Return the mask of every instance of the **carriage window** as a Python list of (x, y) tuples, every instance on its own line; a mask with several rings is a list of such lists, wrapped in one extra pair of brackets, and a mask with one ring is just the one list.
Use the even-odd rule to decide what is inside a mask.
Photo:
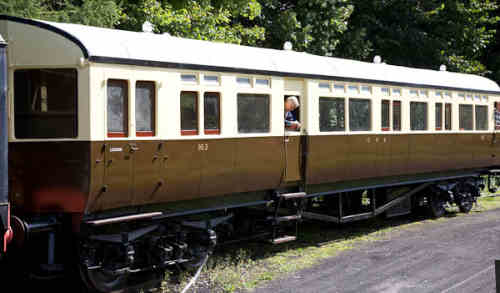
[(269, 87), (270, 83), (269, 79), (257, 79), (255, 80), (256, 86)]
[(335, 98), (319, 97), (319, 124), (321, 132), (336, 131), (345, 131), (345, 100), (342, 98)]
[(205, 134), (220, 134), (220, 94), (213, 92), (208, 92), (204, 94), (204, 128)]
[(155, 96), (156, 88), (154, 82), (146, 81), (138, 81), (136, 84), (135, 109), (136, 117), (136, 136), (155, 136)]
[(29, 70), (16, 70), (14, 74), (14, 99), (15, 121), (15, 136), (20, 139), (27, 138), (77, 138), (77, 71), (73, 69), (31, 69)]
[(237, 81), (238, 85), (243, 86), (251, 87), (251, 82), (250, 78), (246, 77), (237, 77)]
[(488, 128), (488, 122), (487, 115), (488, 117), (487, 111), (488, 113), (488, 107), (486, 106), (475, 105), (475, 114), (476, 126), (476, 130), (487, 130)]
[(442, 103), (436, 103), (435, 106), (435, 122), (436, 130), (442, 130), (443, 110), (442, 106), (443, 107)]
[(428, 115), (427, 107), (427, 103), (423, 102), (411, 102), (410, 105), (410, 129), (414, 131), (422, 130), (426, 130), (428, 129), (427, 125)]
[(341, 84), (334, 84), (334, 90), (337, 92), (345, 92), (345, 85)]
[(353, 93), (359, 93), (359, 87), (356, 85), (349, 85), (348, 88), (348, 92)]
[(181, 75), (181, 79), (183, 82), (190, 83), (196, 83), (197, 81), (197, 75), (193, 74), (183, 74)]
[(382, 100), (381, 111), (381, 120), (382, 124), (381, 127), (382, 131), (389, 131), (390, 129), (390, 101), (388, 100)]
[(128, 92), (128, 81), (124, 80), (108, 80), (107, 85), (107, 117), (108, 137), (124, 137), (128, 136), (128, 101), (129, 97)]
[(370, 100), (366, 99), (349, 99), (349, 127), (351, 131), (371, 131), (371, 107)]
[(318, 85), (319, 88), (325, 90), (329, 90), (330, 88), (330, 84), (326, 82), (320, 82)]
[(366, 93), (367, 94), (372, 92), (372, 87), (370, 86), (361, 86), (361, 91), (362, 93)]
[(215, 75), (204, 75), (204, 81), (205, 83), (214, 85), (219, 84), (219, 76)]
[(459, 126), (460, 130), (473, 130), (473, 106), (471, 105), (459, 105)]
[(198, 93), (194, 92), (182, 91), (180, 97), (181, 119), (181, 135), (198, 135)]
[(401, 131), (401, 102), (399, 101), (393, 101), (393, 131)]
[(452, 128), (452, 104), (450, 103), (446, 103), (445, 106), (445, 130), (451, 130)]
[(500, 103), (498, 102), (494, 102), (494, 116), (495, 126), (495, 130), (500, 130)]
[(269, 132), (270, 128), (270, 99), (269, 95), (255, 94), (238, 94), (237, 97), (238, 125), (238, 133), (262, 133)]

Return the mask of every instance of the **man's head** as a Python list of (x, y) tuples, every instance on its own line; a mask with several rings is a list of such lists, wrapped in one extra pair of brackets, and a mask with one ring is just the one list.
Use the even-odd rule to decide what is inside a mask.
[(300, 105), (297, 97), (295, 96), (291, 96), (287, 98), (285, 102), (285, 110), (288, 112), (293, 111), (299, 107)]

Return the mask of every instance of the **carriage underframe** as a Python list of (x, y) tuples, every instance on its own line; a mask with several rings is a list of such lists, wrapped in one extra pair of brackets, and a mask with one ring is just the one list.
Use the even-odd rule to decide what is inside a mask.
[(245, 206), (223, 208), (171, 217), (161, 212), (153, 212), (86, 221), (77, 236), (72, 238), (68, 226), (71, 216), (65, 215), (51, 215), (47, 217), (20, 218), (14, 217), (13, 225), (17, 233), (23, 233), (24, 243), (16, 243), (7, 258), (16, 263), (8, 267), (18, 269), (17, 274), (39, 279), (67, 277), (68, 272), (79, 273), (87, 287), (98, 292), (107, 292), (149, 280), (155, 275), (160, 280), (166, 271), (175, 271), (197, 268), (212, 252), (216, 246), (251, 239), (278, 244), (295, 240), (298, 235), (299, 222), (306, 220), (316, 220), (338, 224), (363, 220), (382, 215), (389, 217), (424, 211), (433, 218), (443, 216), (447, 205), (457, 205), (462, 212), (469, 212), (485, 184), (484, 179), (487, 175), (489, 191), (495, 191), (494, 183), (499, 172), (493, 171), (464, 174), (460, 176), (434, 179), (429, 181), (391, 186), (371, 186), (328, 193), (308, 194), (300, 191), (278, 190), (267, 192), (267, 201)]

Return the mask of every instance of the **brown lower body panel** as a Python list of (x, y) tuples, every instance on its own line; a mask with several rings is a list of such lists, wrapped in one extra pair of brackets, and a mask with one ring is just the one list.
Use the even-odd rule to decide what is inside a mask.
[(90, 142), (23, 142), (9, 143), (9, 198), (15, 212), (34, 212), (38, 213), (59, 211), (73, 213), (81, 213), (84, 209), (88, 197), (91, 178), (90, 161)]
[(187, 201), (224, 195), (263, 190), (270, 190), (278, 187), (282, 179), (284, 166), (283, 137), (270, 137), (266, 138), (219, 139), (203, 140), (142, 141), (132, 142), (128, 141), (92, 142), (93, 171), (95, 179), (87, 206), (87, 213), (131, 206), (143, 206), (170, 202)]
[(319, 184), (341, 182), (372, 178), (382, 178), (392, 176), (411, 175), (467, 169), (481, 168), (499, 165), (500, 145), (494, 141), (492, 134), (446, 134), (413, 134), (360, 135), (309, 136), (306, 176), (306, 184)]
[[(431, 134), (344, 135), (326, 136), (292, 137), (286, 147), (284, 137), (275, 137), (152, 141), (50, 142), (40, 142), (10, 143), (11, 195), (14, 203), (31, 212), (82, 212), (89, 214), (110, 210), (156, 206), (160, 203), (162, 209), (175, 209), (177, 203), (189, 203), (189, 209), (218, 207), (221, 203), (217, 198), (223, 198), (224, 205), (262, 200), (262, 191), (270, 191), (283, 186), (284, 182), (301, 180), (303, 167), (307, 186), (328, 186), (360, 184), (383, 182), (389, 178), (417, 178), (461, 170), (470, 170), (500, 165), (500, 149), (492, 134), (444, 134)], [(304, 161), (301, 157), (303, 149), (308, 151)]]

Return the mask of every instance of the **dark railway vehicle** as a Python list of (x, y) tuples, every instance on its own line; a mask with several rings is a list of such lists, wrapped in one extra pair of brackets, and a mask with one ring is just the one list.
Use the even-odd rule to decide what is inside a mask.
[[(435, 217), (441, 216), (446, 205), (455, 204), (464, 212), (469, 212), (483, 185), (483, 176), (494, 177), (500, 164), (500, 149), (497, 137), (500, 89), (496, 83), (483, 77), (440, 71), (416, 69), (317, 56), (286, 50), (271, 50), (176, 38), (166, 35), (130, 32), (76, 25), (0, 16), (0, 33), (9, 43), (7, 56), (4, 43), (0, 42), (0, 205), (3, 269), (21, 271), (34, 278), (51, 278), (75, 271), (90, 290), (106, 292), (149, 279), (173, 267), (197, 267), (218, 243), (258, 236), (276, 244), (295, 240), (298, 222), (304, 218), (344, 223), (380, 215), (395, 216), (426, 208)], [(284, 125), (284, 98), (297, 96), (301, 105), (295, 114), (302, 124), (300, 131), (285, 130)]]
[(7, 107), (7, 71), (6, 48), (7, 45), (0, 34), (0, 243), (1, 247), (0, 252), (0, 258), (7, 249), (7, 243), (12, 239), (12, 231), (10, 227), (10, 209), (8, 197), (8, 152)]

